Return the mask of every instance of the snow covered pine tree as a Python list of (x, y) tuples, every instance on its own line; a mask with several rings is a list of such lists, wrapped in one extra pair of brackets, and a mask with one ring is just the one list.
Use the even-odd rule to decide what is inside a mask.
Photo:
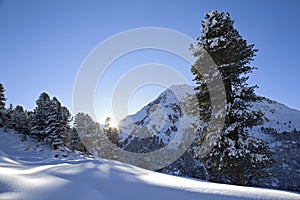
[[(240, 185), (250, 184), (256, 179), (266, 174), (263, 169), (271, 163), (271, 154), (265, 142), (251, 135), (251, 128), (263, 122), (263, 113), (251, 110), (251, 103), (257, 101), (258, 97), (255, 95), (254, 91), (257, 86), (250, 86), (247, 84), (248, 76), (255, 68), (249, 65), (253, 59), (257, 51), (253, 44), (249, 45), (234, 27), (234, 22), (230, 17), (229, 13), (213, 11), (205, 14), (205, 18), (202, 22), (201, 36), (197, 40), (197, 47), (191, 47), (193, 54), (197, 59), (191, 69), (197, 86), (199, 106), (200, 108), (200, 118), (207, 123), (211, 115), (211, 106), (208, 88), (203, 79), (204, 75), (199, 73), (196, 69), (204, 65), (205, 61), (201, 52), (201, 48), (205, 49), (217, 66), (221, 74), (224, 83), (226, 94), (226, 110), (225, 125), (223, 129), (219, 134), (219, 140), (214, 145), (214, 147), (208, 155), (201, 159), (205, 162), (213, 177), (213, 180), (218, 182), (233, 183)], [(199, 141), (201, 147), (201, 142), (206, 137), (205, 130), (203, 126), (203, 133), (202, 137)]]
[(69, 147), (72, 151), (73, 153), (75, 150), (79, 151), (87, 153), (85, 152), (87, 151), (79, 136), (77, 131), (75, 127), (73, 127), (72, 131), (70, 133), (69, 145), (68, 145)]
[(0, 83), (0, 127), (3, 127), (5, 124), (6, 114), (5, 103), (6, 99), (4, 94), (5, 90), (3, 84)]
[(99, 135), (101, 131), (100, 129), (100, 125), (96, 122), (94, 122), (92, 118), (87, 114), (82, 113), (78, 113), (75, 115), (74, 122), (74, 126), (83, 143), (87, 149), (90, 153), (94, 153), (97, 152), (97, 148), (99, 144)]
[(63, 134), (65, 130), (65, 128), (62, 119), (62, 107), (60, 102), (54, 97), (51, 102), (50, 111), (50, 112), (47, 119), (47, 127), (45, 130), (47, 136), (46, 139), (47, 143), (51, 144), (53, 148), (53, 149), (57, 149), (59, 145), (60, 146), (63, 145)]
[(47, 132), (45, 131), (47, 127), (48, 123), (47, 122), (50, 112), (51, 102), (51, 100), (48, 94), (44, 92), (39, 96), (39, 97), (37, 101), (36, 102), (37, 105), (33, 112), (32, 117), (30, 123), (30, 133), (40, 141), (45, 139), (47, 136)]
[(0, 83), (0, 109), (4, 109), (5, 107), (5, 103), (6, 99), (4, 94), (5, 90), (3, 84)]
[(24, 134), (28, 134), (29, 130), (29, 121), (28, 112), (25, 110), (24, 110), (22, 106), (18, 105), (12, 110), (11, 117), (10, 127), (16, 131), (16, 132)]
[(119, 144), (119, 130), (116, 128), (111, 126), (111, 122), (112, 118), (108, 117), (107, 117), (105, 121), (105, 126), (103, 130), (103, 132), (108, 138), (112, 142), (117, 145)]
[(37, 106), (34, 110), (31, 120), (30, 125), (30, 130), (31, 134), (35, 136), (39, 141), (44, 140), (51, 145), (52, 145), (53, 149), (57, 148), (61, 145), (65, 145), (65, 140), (71, 130), (69, 123), (70, 123), (71, 119), (71, 115), (66, 107), (61, 106), (61, 104), (56, 97), (51, 100), (48, 94), (44, 92), (40, 95), (38, 100), (36, 102)]

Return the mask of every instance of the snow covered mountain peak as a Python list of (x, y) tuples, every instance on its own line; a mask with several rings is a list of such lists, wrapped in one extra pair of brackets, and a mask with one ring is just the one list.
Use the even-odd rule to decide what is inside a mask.
[[(149, 124), (153, 126), (157, 123), (161, 129), (162, 125), (162, 121), (170, 125), (170, 121), (167, 120), (172, 118), (176, 121), (174, 118), (179, 118), (181, 113), (180, 103), (190, 96), (195, 94), (194, 87), (189, 85), (174, 85), (164, 91), (154, 100), (148, 104), (135, 114), (127, 117), (120, 122), (121, 129), (126, 130), (130, 123), (134, 123), (142, 126)], [(271, 127), (277, 130), (277, 132), (291, 131), (295, 130), (300, 130), (300, 111), (290, 108), (283, 104), (273, 100), (263, 97), (261, 97), (259, 101), (253, 103), (253, 107), (250, 109), (262, 111), (267, 119), (263, 125), (258, 127)]]
[[(168, 143), (176, 134), (179, 129), (180, 121), (182, 114), (182, 110), (180, 106), (182, 102), (188, 95), (192, 95), (194, 92), (193, 87), (188, 85), (174, 85), (167, 89), (163, 92), (153, 101), (148, 104), (135, 114), (127, 117), (119, 123), (119, 127), (121, 131), (121, 142), (128, 143), (123, 145), (126, 145), (136, 138), (135, 136), (139, 137), (143, 136), (137, 134), (144, 132), (145, 128), (148, 130), (149, 134), (144, 136), (158, 137), (161, 143), (164, 144)], [(197, 121), (196, 117), (193, 121)]]

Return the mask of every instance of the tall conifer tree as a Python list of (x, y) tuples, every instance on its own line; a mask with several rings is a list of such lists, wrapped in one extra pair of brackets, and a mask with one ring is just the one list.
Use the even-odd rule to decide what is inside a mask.
[[(219, 139), (215, 144), (212, 150), (204, 159), (208, 167), (213, 174), (217, 174), (218, 181), (235, 183), (239, 185), (244, 185), (249, 181), (244, 178), (265, 167), (270, 163), (270, 152), (264, 141), (252, 136), (250, 132), (251, 128), (263, 122), (263, 113), (251, 110), (252, 102), (259, 100), (255, 93), (256, 86), (250, 86), (246, 83), (255, 68), (250, 65), (256, 55), (257, 49), (255, 49), (253, 44), (248, 44), (234, 27), (234, 22), (228, 13), (214, 11), (205, 14), (205, 18), (202, 22), (201, 36), (197, 40), (197, 46), (192, 48), (194, 55), (197, 59), (191, 70), (194, 75), (197, 86), (199, 106), (201, 112), (200, 117), (203, 121), (207, 122), (211, 116), (211, 108), (210, 95), (207, 86), (203, 80), (204, 74), (200, 74), (197, 68), (205, 64), (203, 57), (202, 49), (206, 50), (217, 66), (218, 70), (220, 71), (225, 88), (226, 96), (226, 110), (225, 125), (223, 129), (219, 134)], [(202, 141), (207, 136), (203, 134)]]

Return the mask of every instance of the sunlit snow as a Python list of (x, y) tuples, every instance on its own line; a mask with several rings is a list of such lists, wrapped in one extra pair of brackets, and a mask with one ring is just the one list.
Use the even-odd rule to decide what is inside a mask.
[[(111, 199), (115, 200), (120, 199), (143, 199), (147, 200), (158, 199), (186, 199), (190, 200), (209, 199), (217, 200), (230, 199), (300, 199), (300, 195), (295, 193), (280, 191), (255, 188), (234, 186), (207, 182), (162, 174), (146, 170), (130, 165), (114, 161), (104, 160), (96, 160), (92, 158), (87, 158), (79, 154), (71, 153), (66, 157), (64, 152), (50, 150), (47, 146), (39, 145), (32, 141), (24, 142), (20, 142), (19, 135), (11, 132), (5, 132), (0, 129), (0, 199), (7, 200), (26, 199), (30, 200), (63, 199), (95, 199), (100, 200)], [(60, 155), (56, 159), (55, 154)]]

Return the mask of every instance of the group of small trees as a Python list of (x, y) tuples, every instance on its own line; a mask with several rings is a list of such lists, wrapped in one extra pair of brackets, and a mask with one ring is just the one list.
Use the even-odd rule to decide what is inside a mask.
[(52, 145), (53, 149), (57, 149), (60, 145), (68, 145), (69, 136), (71, 131), (70, 123), (72, 119), (71, 115), (69, 111), (66, 107), (62, 106), (55, 96), (52, 100), (47, 93), (43, 92), (39, 97), (36, 103), (37, 105), (32, 114), (31, 119), (29, 124), (30, 126), (30, 132), (32, 136), (36, 137), (38, 141), (45, 140), (48, 144)]
[(104, 128), (101, 128), (100, 124), (96, 122), (87, 114), (82, 113), (78, 113), (75, 117), (74, 122), (74, 128), (77, 130), (78, 134), (81, 138), (87, 148), (89, 148), (88, 150), (94, 153), (97, 151), (99, 145), (103, 146), (107, 146), (107, 144), (105, 144), (105, 140), (103, 140), (103, 137), (105, 137), (110, 140), (110, 141), (116, 145), (120, 144), (119, 143), (119, 130), (116, 128), (111, 126), (110, 120), (112, 119), (109, 117), (105, 120), (105, 123)]
[(31, 112), (26, 111), (22, 106), (18, 105), (14, 108), (11, 104), (8, 109), (5, 108), (6, 102), (5, 93), (4, 95), (5, 90), (3, 85), (0, 82), (0, 127), (4, 127), (6, 129), (12, 129), (16, 131), (17, 132), (25, 134), (25, 137), (29, 132), (29, 121), (31, 114)]
[(5, 90), (3, 85), (0, 82), (0, 127), (4, 127), (6, 125), (7, 121), (7, 116), (8, 118), (7, 114), (8, 114), (6, 109), (5, 106), (6, 99), (4, 94)]
[(69, 147), (73, 150), (81, 150), (81, 148), (77, 148), (80, 140), (76, 139), (76, 143), (74, 140), (79, 137), (76, 130), (72, 129), (70, 125), (72, 117), (69, 111), (66, 107), (62, 106), (58, 99), (55, 97), (51, 100), (49, 95), (45, 92), (41, 94), (36, 102), (36, 106), (33, 112), (24, 110), (22, 106), (18, 105), (14, 107), (11, 105), (6, 110), (5, 105), (6, 100), (4, 92), (5, 92), (3, 85), (0, 82), (0, 127), (7, 129), (13, 130), (18, 133), (22, 133), (22, 140), (27, 140), (28, 135), (35, 138), (39, 141), (43, 141), (52, 146), (53, 149), (56, 149), (60, 146), (65, 146)]
[[(77, 114), (74, 119), (74, 126), (71, 128), (71, 123), (73, 119), (68, 109), (62, 105), (56, 97), (51, 98), (47, 93), (43, 92), (36, 101), (36, 106), (33, 111), (26, 111), (22, 106), (18, 105), (14, 107), (12, 105), (6, 110), (5, 105), (6, 99), (4, 93), (5, 91), (3, 86), (0, 82), (0, 128), (10, 129), (23, 134), (22, 140), (26, 140), (28, 136), (35, 138), (38, 142), (43, 141), (52, 146), (53, 149), (57, 149), (61, 146), (65, 146), (74, 151), (88, 152), (82, 141), (83, 136), (86, 140), (89, 137), (91, 142), (97, 142), (96, 138), (97, 134), (104, 133), (108, 139), (110, 139), (113, 143), (118, 144), (119, 136), (119, 132), (117, 128), (111, 127), (110, 122), (111, 118), (107, 118), (105, 122), (105, 127), (101, 130), (100, 124), (93, 121), (89, 115), (81, 113)], [(79, 133), (83, 133), (80, 136)]]

